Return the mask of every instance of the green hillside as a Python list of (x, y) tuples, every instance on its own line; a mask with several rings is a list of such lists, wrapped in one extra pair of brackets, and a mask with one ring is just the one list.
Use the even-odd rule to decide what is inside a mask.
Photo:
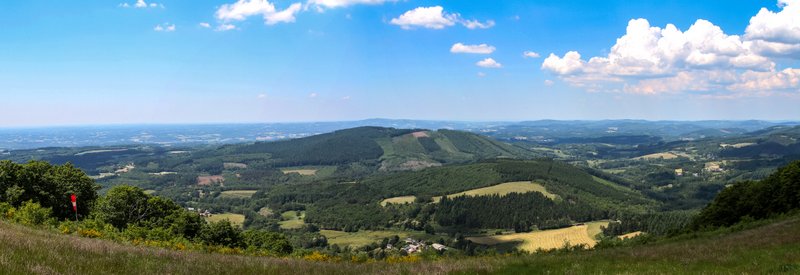
[(444, 274), (523, 274), (540, 273), (571, 274), (624, 273), (628, 274), (723, 273), (749, 274), (780, 273), (792, 274), (800, 270), (800, 218), (795, 216), (740, 231), (721, 230), (692, 237), (688, 235), (650, 244), (572, 252), (515, 256), (486, 257), (425, 261), (420, 258), (413, 262), (391, 264), (384, 261), (375, 263), (357, 264), (346, 261), (314, 261), (295, 258), (258, 257), (171, 250), (120, 244), (109, 241), (62, 235), (12, 224), (0, 221), (0, 264), (5, 274), (235, 274)]

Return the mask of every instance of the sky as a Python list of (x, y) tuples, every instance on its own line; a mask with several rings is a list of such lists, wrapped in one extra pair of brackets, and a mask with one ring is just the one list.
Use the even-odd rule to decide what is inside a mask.
[(480, 121), (558, 119), (630, 119), (673, 120), (739, 119), (798, 120), (800, 111), (800, 0), (673, 1), (571, 1), (273, 0), (182, 1), (164, 0), (76, 1), (8, 0), (0, 2), (0, 127), (103, 124), (128, 124), (325, 121), (379, 118)]

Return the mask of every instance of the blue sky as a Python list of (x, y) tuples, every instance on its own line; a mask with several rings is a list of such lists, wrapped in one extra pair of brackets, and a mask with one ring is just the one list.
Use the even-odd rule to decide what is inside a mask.
[(12, 0), (0, 4), (0, 126), (151, 123), (267, 122), (353, 120), (377, 117), (448, 120), (606, 119), (628, 118), (660, 120), (743, 119), (787, 120), (800, 118), (800, 32), (800, 1), (493, 1), (271, 0), (181, 1), (60, 1)]

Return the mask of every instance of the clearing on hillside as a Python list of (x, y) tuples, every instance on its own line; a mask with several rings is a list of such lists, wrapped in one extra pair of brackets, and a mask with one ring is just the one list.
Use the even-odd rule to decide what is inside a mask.
[(639, 157), (633, 158), (636, 160), (641, 160), (660, 159), (669, 160), (678, 158), (679, 156), (671, 152), (665, 152), (661, 153), (656, 153), (645, 155)]
[(281, 169), (284, 174), (288, 174), (295, 173), (305, 176), (311, 176), (316, 175), (317, 171), (317, 169)]
[[(448, 195), (446, 196), (451, 198), (464, 195), (469, 196), (479, 196), (492, 195), (496, 194), (502, 196), (512, 193), (519, 193), (538, 192), (552, 200), (560, 199), (558, 195), (548, 192), (545, 187), (540, 184), (528, 181), (521, 181), (519, 182), (509, 182), (482, 188), (474, 189), (463, 192)], [(438, 202), (441, 200), (441, 196), (433, 197), (433, 202)]]
[(384, 199), (381, 203), (382, 206), (386, 206), (388, 204), (403, 204), (412, 203), (416, 200), (416, 196), (399, 196), (401, 197), (396, 197)]
[(214, 222), (224, 220), (228, 220), (234, 225), (241, 227), (245, 219), (245, 216), (241, 214), (229, 213), (224, 213), (220, 214), (213, 214), (212, 216), (204, 218), (209, 222)]
[(252, 197), (257, 191), (258, 190), (230, 190), (228, 191), (224, 191), (220, 194), (219, 198), (243, 198), (248, 199)]
[(226, 169), (246, 169), (248, 166), (246, 164), (240, 163), (229, 162), (225, 162), (224, 164), (223, 162), (223, 168)]
[(534, 252), (540, 249), (547, 250), (562, 248), (568, 242), (571, 246), (583, 244), (593, 248), (597, 242), (592, 234), (599, 233), (599, 227), (608, 225), (608, 221), (598, 221), (560, 229), (537, 231), (526, 233), (519, 233), (504, 235), (499, 235), (472, 237), (466, 238), (473, 242), (486, 245), (496, 245), (506, 243), (519, 243), (515, 246), (519, 249), (531, 252)]
[(287, 211), (283, 213), (282, 212), (281, 216), (284, 220), (279, 222), (280, 228), (285, 229), (297, 229), (302, 228), (305, 224), (304, 220), (305, 213), (301, 211), (298, 214), (298, 211)]
[(635, 231), (630, 233), (617, 236), (617, 238), (622, 239), (626, 239), (636, 237), (644, 233), (641, 231)]
[(214, 175), (210, 176), (198, 176), (197, 179), (197, 185), (206, 186), (211, 186), (211, 185), (219, 183), (220, 184), (224, 183), (225, 178), (221, 175)]
[(362, 247), (376, 242), (380, 242), (383, 238), (390, 238), (396, 235), (403, 239), (412, 236), (410, 232), (389, 230), (373, 231), (361, 230), (357, 232), (347, 232), (331, 230), (320, 230), (320, 233), (326, 237), (329, 244), (336, 244), (342, 247), (349, 246), (352, 248)]
[(262, 207), (258, 212), (259, 215), (267, 217), (272, 215), (275, 213), (268, 207)]

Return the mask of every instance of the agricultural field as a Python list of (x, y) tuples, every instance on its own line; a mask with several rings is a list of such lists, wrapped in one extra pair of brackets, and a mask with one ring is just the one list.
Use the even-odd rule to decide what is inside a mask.
[(661, 159), (668, 160), (675, 159), (679, 157), (680, 156), (676, 154), (671, 152), (665, 152), (661, 153), (656, 153), (645, 155), (639, 157), (633, 158), (636, 160), (648, 160)]
[(467, 239), (476, 243), (487, 245), (492, 245), (513, 244), (516, 248), (530, 252), (534, 252), (540, 249), (545, 250), (557, 249), (563, 247), (567, 242), (571, 245), (578, 245), (583, 244), (592, 247), (597, 243), (595, 237), (600, 231), (600, 227), (609, 225), (607, 221), (598, 221), (570, 227), (559, 229), (500, 235), (469, 237)]
[[(455, 197), (464, 195), (467, 196), (479, 196), (492, 195), (496, 194), (501, 196), (513, 193), (519, 193), (538, 192), (551, 199), (552, 200), (560, 199), (558, 195), (548, 192), (545, 187), (540, 184), (527, 181), (522, 181), (520, 182), (509, 182), (487, 187), (470, 190), (463, 192), (447, 195), (449, 197)], [(440, 197), (434, 197), (432, 201), (437, 202), (442, 198)]]
[(635, 231), (630, 233), (617, 236), (617, 238), (622, 239), (626, 239), (635, 237), (640, 235), (644, 233), (641, 231)]
[(304, 220), (305, 213), (301, 211), (287, 211), (283, 213), (282, 212), (281, 216), (284, 220), (279, 222), (280, 228), (285, 229), (297, 229), (302, 228), (305, 224)]
[(214, 214), (210, 217), (206, 217), (207, 222), (214, 222), (224, 220), (228, 220), (233, 224), (237, 226), (241, 227), (244, 222), (245, 218), (245, 216), (241, 214), (229, 213), (224, 213), (220, 214)]
[(217, 183), (221, 185), (224, 183), (225, 178), (221, 175), (213, 175), (211, 176), (198, 176), (197, 179), (197, 185), (204, 186), (210, 186)]
[(274, 214), (273, 210), (268, 207), (262, 207), (258, 212), (259, 215), (267, 217), (272, 215)]
[(331, 230), (320, 230), (320, 233), (326, 237), (329, 244), (336, 244), (342, 247), (349, 246), (354, 248), (363, 246), (382, 241), (385, 238), (389, 238), (396, 235), (403, 239), (403, 238), (412, 237), (412, 232), (401, 231), (397, 230), (391, 230), (371, 231), (363, 230), (356, 232), (347, 232)]
[(307, 176), (326, 177), (331, 175), (335, 172), (336, 166), (322, 166), (320, 167), (294, 167), (284, 168), (280, 170), (285, 174), (290, 174), (294, 173), (298, 174), (302, 176)]
[(401, 197), (396, 197), (384, 199), (381, 203), (382, 206), (386, 206), (388, 204), (403, 204), (412, 203), (416, 200), (416, 196), (399, 196)]
[(239, 198), (248, 199), (252, 197), (257, 191), (255, 190), (230, 190), (228, 191), (224, 191), (220, 194), (220, 198)]

